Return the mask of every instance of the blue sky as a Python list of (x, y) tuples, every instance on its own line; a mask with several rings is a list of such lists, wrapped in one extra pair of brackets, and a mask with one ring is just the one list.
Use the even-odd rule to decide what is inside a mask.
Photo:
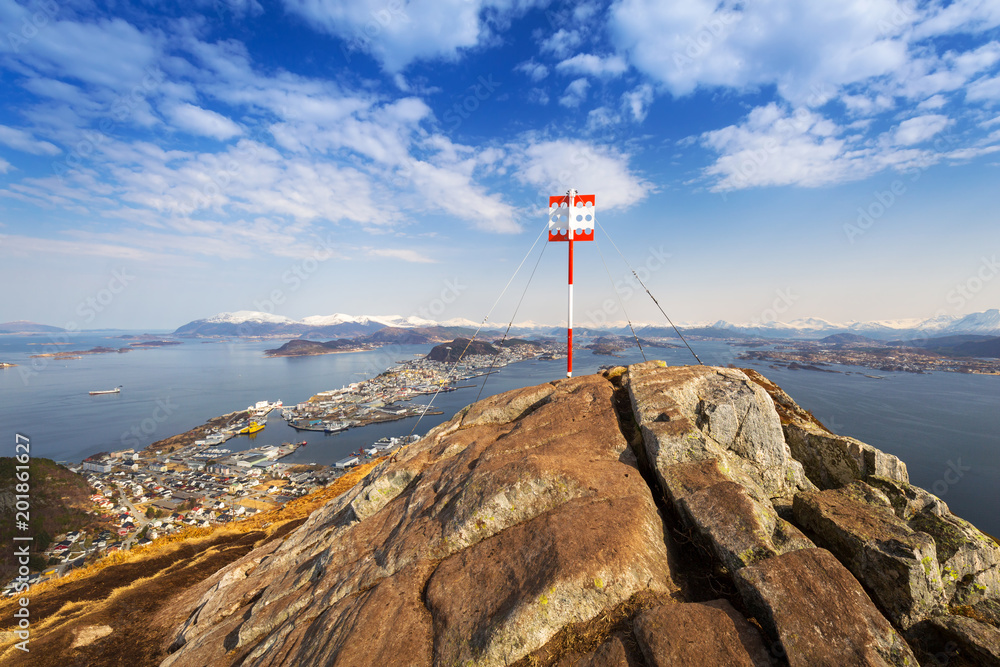
[[(222, 311), (266, 310), (294, 318), (338, 312), (481, 319), (545, 223), (546, 198), (572, 188), (597, 195), (598, 218), (674, 319), (685, 322), (820, 318), (836, 321), (961, 315), (1000, 305), (1000, 224), (1000, 1), (910, 2), (879, 0), (833, 3), (796, 0), (574, 3), (515, 0), (195, 1), (164, 9), (160, 3), (0, 2), (0, 253), (4, 285), (0, 321), (19, 319), (82, 327), (169, 328)], [(659, 321), (655, 308), (626, 282), (627, 270), (604, 233), (597, 239), (613, 277), (609, 282), (595, 244), (577, 244), (577, 322), (622, 320), (620, 307), (604, 307), (616, 283), (634, 320)], [(517, 319), (557, 322), (565, 318), (565, 244), (550, 244)], [(492, 318), (506, 322), (523, 287), (523, 272)]]

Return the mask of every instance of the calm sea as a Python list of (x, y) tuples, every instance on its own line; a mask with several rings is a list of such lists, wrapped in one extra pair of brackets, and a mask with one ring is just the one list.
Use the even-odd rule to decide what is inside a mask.
[[(52, 347), (50, 336), (0, 336), (0, 360), (20, 365), (0, 372), (0, 437), (0, 456), (14, 453), (14, 432), (31, 437), (33, 455), (74, 462), (98, 452), (146, 444), (187, 430), (221, 414), (243, 409), (261, 399), (296, 404), (316, 393), (370, 377), (399, 361), (427, 351), (430, 346), (396, 346), (367, 352), (299, 358), (264, 358), (263, 351), (277, 343), (187, 341), (181, 345), (60, 361), (30, 360), (29, 355), (61, 349), (87, 349), (100, 345), (122, 348), (128, 341), (116, 338), (125, 332), (72, 334), (70, 347)], [(941, 373), (921, 375), (836, 366), (843, 374), (772, 368), (764, 363), (753, 366), (772, 379), (835, 432), (852, 436), (900, 457), (907, 463), (912, 482), (936, 493), (958, 514), (996, 536), (1000, 530), (1000, 377)], [(410, 433), (415, 418), (330, 435), (294, 431), (274, 412), (265, 429), (252, 440), (244, 435), (225, 444), (234, 451), (264, 444), (307, 440), (309, 445), (283, 461), (328, 464), (382, 437)], [(530, 361), (509, 366), (488, 380), (483, 396), (565, 377), (565, 361)], [(439, 395), (434, 403), (445, 415), (424, 417), (415, 432), (422, 434), (475, 399), (479, 387)], [(705, 364), (727, 365), (741, 349), (718, 342), (698, 342), (695, 347)], [(579, 350), (574, 364), (577, 375), (596, 371), (601, 364), (641, 361), (637, 349), (616, 360)], [(692, 361), (687, 350), (655, 349), (646, 353), (675, 365)], [(118, 395), (90, 396), (88, 391), (109, 389), (123, 385)], [(884, 376), (876, 380), (863, 374)]]

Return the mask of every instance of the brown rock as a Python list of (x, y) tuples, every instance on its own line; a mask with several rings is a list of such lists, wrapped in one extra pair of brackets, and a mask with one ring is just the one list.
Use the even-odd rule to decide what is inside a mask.
[(773, 402), (763, 389), (738, 370), (703, 366), (668, 368), (650, 362), (629, 367), (627, 384), (634, 413), (643, 435), (647, 455), (663, 481), (662, 469), (674, 464), (712, 458), (723, 459), (726, 472), (733, 480), (744, 486), (756, 501), (791, 495), (799, 489), (810, 490), (814, 488), (785, 443), (780, 421)]
[(1000, 628), (1000, 599), (989, 598), (976, 603), (972, 608), (977, 618), (996, 627)]
[(923, 650), (929, 664), (949, 664), (954, 660), (955, 664), (973, 665), (977, 667), (995, 667), (1000, 664), (1000, 630), (984, 623), (963, 616), (945, 615), (928, 619), (914, 626), (908, 634), (912, 641)]
[(876, 475), (908, 483), (908, 474), (905, 464), (896, 457), (855, 439), (833, 434), (807, 411), (803, 409), (786, 393), (755, 370), (743, 369), (748, 377), (764, 389), (773, 400), (779, 413), (785, 438), (793, 457), (801, 463), (808, 478), (820, 489), (838, 488), (855, 480), (863, 480)]
[(946, 599), (952, 604), (967, 605), (989, 597), (1000, 598), (1000, 545), (969, 523), (951, 513), (947, 505), (937, 497), (918, 487), (887, 478), (871, 477), (867, 483), (885, 493), (896, 513), (911, 529), (929, 534), (934, 540)]
[(671, 590), (661, 523), (649, 499), (634, 497), (571, 501), (558, 510), (543, 515), (468, 548), (443, 561), (428, 583), (426, 597), (435, 625), (435, 655), (441, 664), (506, 665), (547, 642), (563, 625), (589, 620), (605, 609), (613, 607), (640, 590), (666, 591)]
[(859, 583), (829, 552), (823, 549), (802, 549), (772, 558), (738, 571), (734, 578), (746, 605), (767, 632), (780, 640), (785, 655), (791, 667), (823, 665), (916, 665), (916, 660), (906, 643), (880, 613)]
[(793, 526), (778, 517), (770, 502), (754, 500), (744, 487), (732, 481), (720, 466), (720, 459), (706, 459), (666, 466), (661, 471), (668, 497), (687, 526), (695, 531), (703, 541), (707, 543), (721, 563), (731, 572), (765, 558), (797, 548), (806, 548), (815, 546)]
[(654, 667), (671, 667), (675, 665), (714, 667), (721, 665), (740, 667), (764, 667), (773, 664), (758, 631), (724, 599), (703, 603), (688, 603), (663, 605), (639, 614), (633, 624), (636, 639), (648, 664)]
[(871, 590), (877, 602), (893, 621), (905, 628), (933, 613), (945, 601), (934, 541), (929, 534), (914, 531), (896, 516), (884, 494), (862, 482), (855, 482), (844, 488), (796, 495), (793, 508), (796, 522), (811, 534), (818, 545), (832, 551), (851, 572)]
[(417, 639), (392, 638), (392, 646), (417, 662), (449, 662), (458, 655), (477, 664), (505, 664), (539, 647), (566, 623), (585, 620), (647, 588), (672, 592), (661, 520), (618, 425), (610, 383), (597, 375), (510, 392), (473, 406), (402, 451), (395, 462), (379, 465), (359, 486), (312, 515), (307, 522), (267, 554), (252, 554), (238, 567), (230, 569), (201, 600), (178, 637), (179, 650), (167, 661), (173, 665), (200, 665), (240, 658), (246, 664), (351, 662), (347, 653), (365, 645), (358, 637), (382, 636), (394, 627)]

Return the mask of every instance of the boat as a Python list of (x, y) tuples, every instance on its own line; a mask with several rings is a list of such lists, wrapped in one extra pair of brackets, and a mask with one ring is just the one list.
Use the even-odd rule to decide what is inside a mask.
[(238, 431), (239, 434), (253, 434), (258, 432), (264, 429), (265, 425), (264, 424), (260, 424), (254, 421), (251, 421), (248, 426)]
[(90, 391), (89, 394), (90, 395), (117, 394), (120, 393), (122, 387), (121, 385), (111, 390), (106, 390)]

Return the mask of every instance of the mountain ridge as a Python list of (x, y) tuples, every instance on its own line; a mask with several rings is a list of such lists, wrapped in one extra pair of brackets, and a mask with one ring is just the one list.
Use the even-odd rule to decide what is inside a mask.
[[(679, 323), (677, 327), (686, 333), (711, 337), (818, 338), (840, 333), (856, 334), (879, 340), (928, 337), (961, 334), (983, 334), (1000, 335), (1000, 308), (959, 316), (944, 315), (921, 319), (917, 318), (888, 320), (833, 322), (820, 318), (802, 318), (784, 322), (749, 323), (737, 324), (722, 320), (711, 323)], [(177, 335), (208, 336), (302, 336), (355, 337), (370, 334), (382, 328), (463, 327), (475, 329), (480, 324), (464, 318), (453, 318), (439, 322), (419, 317), (352, 315), (337, 313), (326, 316), (309, 316), (300, 320), (258, 311), (222, 312), (212, 317), (191, 321), (173, 332)], [(545, 324), (532, 321), (525, 321), (511, 325), (512, 332), (557, 335), (566, 324)], [(611, 333), (631, 333), (626, 322), (610, 322), (595, 327), (581, 321), (575, 330), (591, 329)], [(677, 336), (670, 327), (660, 323), (633, 323), (637, 331), (649, 331), (644, 335)]]

